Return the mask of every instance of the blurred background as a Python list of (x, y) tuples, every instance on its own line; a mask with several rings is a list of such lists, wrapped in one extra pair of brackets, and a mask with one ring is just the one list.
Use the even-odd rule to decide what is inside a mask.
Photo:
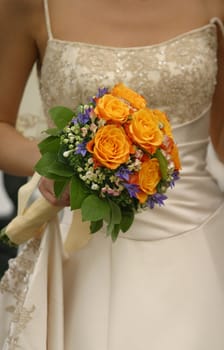
[[(26, 86), (18, 115), (17, 129), (27, 137), (41, 139), (41, 131), (45, 129), (46, 126), (43, 114), (36, 70), (36, 66), (34, 66)], [(27, 181), (27, 178), (14, 176), (4, 173), (0, 168), (0, 229), (6, 226), (9, 222), (17, 213), (17, 194), (19, 187)], [(17, 249), (9, 247), (2, 243), (0, 243), (0, 279), (8, 265), (8, 260), (17, 254)]]

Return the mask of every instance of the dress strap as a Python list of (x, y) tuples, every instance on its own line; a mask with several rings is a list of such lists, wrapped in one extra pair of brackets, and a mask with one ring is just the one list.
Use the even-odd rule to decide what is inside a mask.
[(53, 39), (52, 31), (51, 28), (51, 24), (49, 11), (48, 0), (43, 0), (44, 2), (44, 6), (45, 18), (47, 31), (48, 35), (48, 39)]
[(224, 24), (221, 19), (217, 17), (213, 17), (210, 21), (212, 23), (216, 24), (219, 28), (223, 36), (224, 36)]

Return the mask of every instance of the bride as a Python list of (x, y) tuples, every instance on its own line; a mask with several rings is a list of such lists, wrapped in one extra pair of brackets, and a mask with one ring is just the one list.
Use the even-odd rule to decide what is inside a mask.
[(70, 247), (69, 255), (63, 248), (71, 218), (68, 190), (57, 201), (53, 193), (53, 182), (43, 177), (39, 183), (39, 191), (53, 205), (65, 207), (62, 220), (54, 219), (49, 223), (42, 237), (32, 239), (21, 247), (19, 255), (9, 263), (9, 268), (0, 282), (0, 312), (1, 318), (0, 349), (47, 350), (149, 350), (224, 350), (223, 328), (224, 322), (224, 244), (223, 227), (224, 205), (223, 187), (224, 169), (224, 107), (223, 103), (224, 85), (224, 5), (222, 0), (189, 0), (183, 3), (177, 0), (122, 0), (118, 1), (100, 0), (83, 1), (69, 0), (2, 0), (0, 6), (0, 77), (0, 168), (9, 173), (24, 176), (32, 176), (34, 167), (40, 156), (36, 141), (26, 138), (15, 130), (16, 117), (25, 85), (33, 64), (37, 62), (40, 91), (46, 118), (49, 124), (48, 110), (53, 106), (62, 105), (72, 108), (94, 94), (99, 86), (112, 87), (119, 80), (143, 95), (152, 108), (159, 108), (168, 114), (179, 149), (182, 165), (181, 177), (174, 190), (170, 191), (165, 207), (146, 211), (137, 215), (132, 228), (112, 243), (101, 230), (82, 249), (75, 251)]

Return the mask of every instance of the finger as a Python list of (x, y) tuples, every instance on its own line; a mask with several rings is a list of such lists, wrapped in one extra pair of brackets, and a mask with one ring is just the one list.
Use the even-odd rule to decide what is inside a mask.
[(45, 178), (42, 178), (39, 183), (39, 189), (44, 198), (49, 201), (52, 205), (57, 206), (69, 206), (70, 204), (70, 198), (68, 189), (64, 192), (60, 198), (56, 198), (53, 188), (53, 181), (50, 180)]
[(40, 192), (46, 200), (47, 200), (53, 205), (57, 205), (58, 200), (56, 198), (53, 192), (53, 186), (51, 182), (44, 178), (41, 178), (39, 184), (39, 190)]

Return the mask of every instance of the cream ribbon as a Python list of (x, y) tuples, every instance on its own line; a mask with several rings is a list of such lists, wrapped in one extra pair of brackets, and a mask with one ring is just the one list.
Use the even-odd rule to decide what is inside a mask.
[[(8, 225), (5, 232), (11, 241), (19, 245), (36, 236), (42, 234), (48, 221), (52, 220), (63, 208), (61, 207), (52, 206), (45, 198), (41, 197), (35, 200), (31, 205), (27, 207), (29, 201), (34, 191), (37, 187), (40, 177), (39, 173), (34, 173), (33, 177), (24, 185), (20, 187), (18, 194), (18, 214)], [(64, 247), (65, 253), (70, 254), (86, 245), (92, 236), (89, 230), (89, 222), (82, 222), (81, 210), (73, 210), (72, 220), (64, 242)]]

